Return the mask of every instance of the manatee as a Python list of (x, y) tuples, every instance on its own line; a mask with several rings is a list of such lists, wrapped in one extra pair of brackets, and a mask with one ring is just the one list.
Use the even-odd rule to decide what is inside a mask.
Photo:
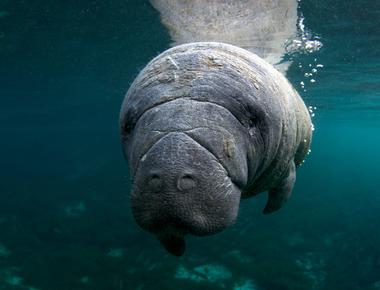
[(197, 42), (179, 45), (169, 49), (156, 57), (143, 69), (131, 85), (123, 102), (120, 114), (120, 125), (122, 149), (129, 165), (132, 184), (130, 199), (133, 215), (138, 225), (156, 236), (170, 254), (181, 256), (185, 250), (185, 236), (189, 234), (199, 236), (211, 235), (221, 231), (234, 223), (238, 214), (240, 200), (254, 196), (262, 192), (268, 192), (268, 200), (263, 214), (271, 213), (282, 207), (289, 198), (296, 178), (296, 168), (301, 165), (309, 150), (312, 134), (312, 125), (309, 113), (303, 101), (285, 77), (271, 65), (254, 53), (236, 46), (218, 42)]

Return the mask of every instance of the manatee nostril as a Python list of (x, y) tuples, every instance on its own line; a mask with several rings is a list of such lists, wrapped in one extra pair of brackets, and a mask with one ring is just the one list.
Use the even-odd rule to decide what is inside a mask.
[(195, 188), (195, 181), (193, 176), (189, 174), (186, 174), (179, 178), (177, 184), (177, 188), (181, 191), (192, 189), (194, 186)]
[(148, 184), (149, 187), (152, 192), (157, 192), (161, 189), (162, 185), (162, 179), (156, 174), (152, 174), (150, 177)]

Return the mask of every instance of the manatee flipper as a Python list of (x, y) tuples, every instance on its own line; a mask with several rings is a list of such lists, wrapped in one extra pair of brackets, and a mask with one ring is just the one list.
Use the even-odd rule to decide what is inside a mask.
[(158, 238), (161, 243), (165, 248), (167, 251), (173, 255), (178, 257), (183, 255), (185, 251), (186, 247), (184, 238), (172, 235), (165, 235), (163, 236), (159, 236)]
[(283, 204), (287, 201), (290, 196), (296, 179), (295, 164), (293, 160), (292, 160), (289, 165), (288, 173), (280, 182), (277, 186), (273, 188), (268, 191), (268, 200), (266, 205), (263, 211), (264, 214), (269, 214), (281, 208)]

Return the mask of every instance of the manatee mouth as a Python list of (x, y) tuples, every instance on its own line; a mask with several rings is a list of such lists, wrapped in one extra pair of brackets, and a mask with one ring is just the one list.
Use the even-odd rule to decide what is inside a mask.
[(186, 249), (186, 246), (184, 237), (179, 235), (170, 234), (166, 234), (164, 235), (159, 235), (158, 238), (161, 243), (168, 252), (173, 255), (179, 257), (183, 255)]
[[(173, 255), (178, 257), (182, 256), (185, 252), (186, 248), (185, 237), (188, 234), (192, 234), (191, 226), (180, 222), (175, 218), (171, 217), (167, 217), (165, 218), (161, 216), (160, 218), (156, 218), (146, 229), (155, 235), (166, 251)], [(172, 223), (173, 219), (178, 221), (176, 223)]]
[(237, 215), (241, 193), (240, 189), (234, 183), (226, 170), (214, 154), (183, 132), (171, 132), (152, 145), (139, 164), (133, 182), (131, 196), (132, 213), (138, 225), (145, 230), (155, 235), (169, 253), (176, 256), (182, 256), (185, 251), (185, 235), (203, 236), (212, 235), (221, 231), (234, 222)]

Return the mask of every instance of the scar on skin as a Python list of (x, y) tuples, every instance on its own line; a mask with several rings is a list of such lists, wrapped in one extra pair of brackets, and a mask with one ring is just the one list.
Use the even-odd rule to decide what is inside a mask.
[(234, 147), (234, 142), (230, 139), (226, 139), (223, 141), (223, 145), (224, 151), (227, 157), (232, 157), (234, 148), (235, 146)]
[(179, 67), (176, 62), (175, 62), (171, 56), (168, 56), (167, 58), (170, 62), (170, 63), (174, 65), (176, 69), (179, 69)]

